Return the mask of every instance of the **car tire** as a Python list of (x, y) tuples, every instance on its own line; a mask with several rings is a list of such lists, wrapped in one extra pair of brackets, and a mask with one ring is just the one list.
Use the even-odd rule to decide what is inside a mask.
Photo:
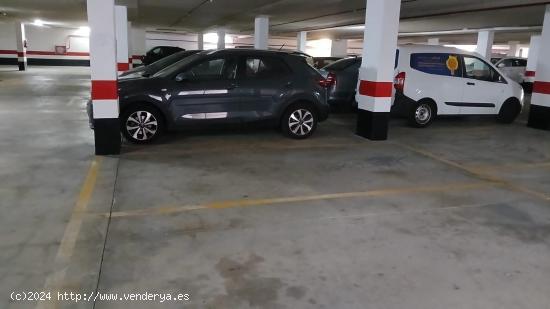
[(501, 107), (501, 108), (497, 117), (497, 121), (501, 123), (508, 124), (514, 122), (521, 112), (521, 105), (518, 100), (514, 98), (509, 98), (511, 99), (506, 100)]
[(126, 140), (135, 144), (146, 144), (151, 143), (158, 139), (163, 134), (165, 127), (164, 120), (160, 112), (154, 107), (140, 104), (130, 107), (122, 113), (120, 120), (121, 122), (121, 131)]
[(428, 100), (422, 100), (415, 103), (411, 108), (408, 114), (408, 121), (411, 126), (419, 128), (427, 127), (432, 123), (435, 118), (437, 114), (437, 110), (436, 105), (432, 102)]
[(291, 105), (285, 112), (281, 120), (281, 128), (284, 134), (289, 137), (295, 139), (304, 139), (310, 137), (316, 129), (318, 120), (315, 110), (310, 106), (312, 105), (299, 103)]

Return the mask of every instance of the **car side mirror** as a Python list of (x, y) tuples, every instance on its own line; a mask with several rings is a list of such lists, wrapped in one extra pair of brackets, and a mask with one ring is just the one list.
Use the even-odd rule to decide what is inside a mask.
[(187, 75), (184, 73), (178, 73), (180, 74), (176, 75), (175, 80), (177, 82), (182, 82), (188, 80)]

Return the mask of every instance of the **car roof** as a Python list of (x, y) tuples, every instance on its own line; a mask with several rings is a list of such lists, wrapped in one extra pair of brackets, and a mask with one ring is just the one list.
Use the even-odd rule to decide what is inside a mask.
[(480, 55), (474, 52), (470, 52), (453, 47), (441, 46), (431, 45), (409, 44), (404, 45), (399, 45), (398, 48), (401, 52), (418, 52), (449, 53), (454, 53), (459, 54), (470, 55), (479, 57)]
[(205, 54), (212, 55), (218, 54), (222, 55), (229, 54), (243, 54), (266, 55), (288, 55), (292, 53), (292, 52), (281, 51), (265, 50), (254, 49), (244, 48), (232, 48), (234, 49), (229, 49), (211, 50), (205, 51)]

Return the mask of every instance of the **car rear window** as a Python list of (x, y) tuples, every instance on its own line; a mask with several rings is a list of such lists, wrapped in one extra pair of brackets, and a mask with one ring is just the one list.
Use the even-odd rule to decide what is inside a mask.
[(450, 76), (462, 76), (462, 69), (460, 63), (459, 56), (455, 54), (445, 53), (411, 53), (410, 64), (411, 68), (425, 73), (437, 75)]
[(335, 62), (324, 67), (323, 69), (330, 71), (339, 71), (343, 70), (347, 68), (353, 64), (361, 61), (357, 58), (347, 58)]

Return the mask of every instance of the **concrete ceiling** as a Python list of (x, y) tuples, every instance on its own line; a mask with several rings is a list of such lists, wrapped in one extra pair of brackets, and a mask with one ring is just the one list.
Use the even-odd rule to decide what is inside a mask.
[[(365, 0), (170, 0), (117, 0), (118, 4), (128, 5), (129, 11), (129, 18), (136, 25), (164, 30), (206, 31), (218, 28), (225, 28), (228, 32), (248, 34), (252, 32), (253, 18), (258, 15), (266, 15), (270, 17), (270, 32), (279, 35), (294, 35), (297, 31), (310, 30), (312, 37), (361, 38), (361, 29), (338, 28), (327, 30), (322, 29), (364, 24)], [(402, 0), (400, 33), (448, 30), (519, 26), (541, 26), (544, 13), (544, 5), (550, 1), (532, 0)], [(86, 23), (86, 0), (1, 0), (0, 5), (0, 12), (6, 12), (6, 16), (0, 13), (0, 20), (22, 20), (31, 21), (38, 18), (56, 25), (81, 25)], [(525, 41), (529, 33), (512, 34), (514, 39)], [(469, 39), (472, 35), (461, 37)]]

